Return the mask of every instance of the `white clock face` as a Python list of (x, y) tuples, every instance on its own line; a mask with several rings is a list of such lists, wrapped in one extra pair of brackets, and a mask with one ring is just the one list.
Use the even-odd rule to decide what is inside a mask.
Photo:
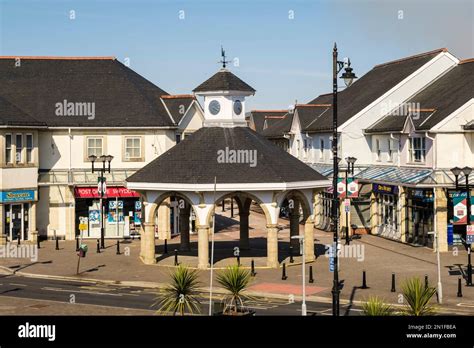
[(242, 105), (241, 101), (237, 100), (234, 103), (233, 110), (234, 108), (234, 112), (236, 115), (240, 115), (242, 111)]
[(209, 110), (212, 115), (217, 115), (220, 111), (220, 103), (216, 100), (214, 100), (210, 102), (209, 106)]

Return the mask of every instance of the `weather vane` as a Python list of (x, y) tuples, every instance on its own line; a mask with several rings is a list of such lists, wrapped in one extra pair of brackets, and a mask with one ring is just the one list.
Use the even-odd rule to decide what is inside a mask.
[(218, 62), (221, 63), (222, 63), (224, 70), (226, 67), (226, 63), (230, 63), (232, 61), (226, 61), (226, 58), (225, 51), (221, 45), (221, 52), (222, 60)]

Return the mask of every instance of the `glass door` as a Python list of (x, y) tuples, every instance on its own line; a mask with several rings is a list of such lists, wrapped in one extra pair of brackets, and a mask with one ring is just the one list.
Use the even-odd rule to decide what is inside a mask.
[(23, 221), (22, 216), (22, 205), (20, 204), (12, 204), (11, 206), (11, 210), (10, 217), (11, 215), (10, 226), (10, 240), (17, 240), (18, 238), (22, 239), (22, 225)]

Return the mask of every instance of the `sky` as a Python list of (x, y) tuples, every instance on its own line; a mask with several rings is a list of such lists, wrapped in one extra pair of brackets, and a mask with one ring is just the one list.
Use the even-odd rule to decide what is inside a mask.
[(219, 69), (220, 49), (222, 44), (231, 63), (229, 69), (257, 90), (256, 95), (248, 99), (247, 109), (281, 109), (295, 103), (307, 103), (318, 95), (331, 91), (332, 47), (337, 42), (340, 58), (349, 57), (356, 75), (361, 76), (377, 64), (444, 47), (460, 59), (474, 57), (474, 0), (225, 0), (191, 0), (185, 1), (153, 0), (0, 0), (0, 56), (114, 56), (134, 70), (170, 94), (187, 94)]

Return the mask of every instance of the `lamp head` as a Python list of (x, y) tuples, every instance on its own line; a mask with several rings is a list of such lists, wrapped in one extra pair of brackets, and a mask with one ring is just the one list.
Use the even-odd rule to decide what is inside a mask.
[(455, 177), (458, 177), (460, 174), (462, 170), (462, 169), (458, 167), (455, 167), (451, 169), (451, 171)]

